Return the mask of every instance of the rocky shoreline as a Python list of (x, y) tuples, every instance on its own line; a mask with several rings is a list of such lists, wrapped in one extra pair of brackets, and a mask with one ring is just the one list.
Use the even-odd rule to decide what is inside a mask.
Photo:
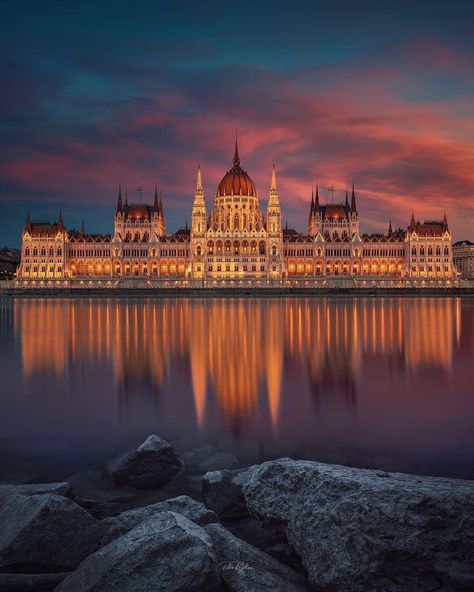
[(242, 592), (273, 591), (360, 592), (367, 591), (404, 592), (474, 590), (474, 481), (416, 476), (284, 458), (256, 465), (246, 462), (245, 449), (240, 458), (232, 452), (216, 451), (210, 444), (179, 451), (163, 438), (153, 435), (138, 446), (119, 455), (98, 469), (79, 472), (62, 482), (0, 485), (0, 592), (34, 591), (89, 592), (162, 590), (187, 592), (223, 591)]

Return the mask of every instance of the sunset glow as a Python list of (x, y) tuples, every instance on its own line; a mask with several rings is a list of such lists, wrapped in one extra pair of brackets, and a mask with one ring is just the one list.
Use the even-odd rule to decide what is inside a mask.
[[(356, 183), (366, 231), (385, 231), (389, 215), (395, 227), (407, 225), (412, 209), (418, 219), (436, 217), (446, 209), (455, 239), (472, 237), (474, 217), (474, 123), (472, 38), (466, 24), (473, 19), (472, 8), (446, 8), (430, 3), (431, 11), (417, 10), (378, 13), (375, 7), (361, 6), (340, 25), (331, 9), (303, 3), (307, 18), (295, 22), (285, 12), (283, 2), (258, 6), (239, 7), (251, 25), (234, 39), (226, 37), (234, 16), (215, 3), (181, 9), (148, 7), (128, 20), (126, 6), (119, 2), (112, 13), (103, 8), (31, 8), (28, 21), (20, 11), (9, 9), (2, 25), (2, 71), (0, 167), (2, 214), (0, 229), (4, 242), (18, 243), (27, 207), (38, 217), (53, 218), (60, 206), (73, 225), (79, 227), (83, 218), (91, 231), (111, 232), (108, 217), (92, 215), (92, 205), (101, 214), (113, 206), (119, 182), (133, 195), (140, 184), (145, 198), (150, 200), (156, 182), (162, 189), (170, 229), (178, 227), (192, 206), (196, 165), (201, 164), (205, 194), (211, 197), (228, 164), (237, 127), (243, 166), (249, 169), (262, 199), (268, 193), (272, 162), (278, 165), (280, 196), (289, 224), (304, 225), (313, 184), (335, 187), (334, 199), (341, 201), (347, 184)], [(447, 21), (451, 25), (440, 33), (439, 24)]]

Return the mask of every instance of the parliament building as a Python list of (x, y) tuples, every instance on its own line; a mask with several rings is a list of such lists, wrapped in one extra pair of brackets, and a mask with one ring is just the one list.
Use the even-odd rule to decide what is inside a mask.
[(55, 223), (32, 221), (29, 212), (22, 236), (21, 262), (15, 284), (26, 287), (49, 286), (148, 287), (207, 286), (362, 286), (447, 286), (457, 282), (458, 275), (453, 264), (452, 239), (446, 216), (442, 220), (418, 222), (412, 213), (407, 229), (393, 229), (390, 222), (387, 234), (365, 234), (360, 232), (360, 220), (354, 187), (343, 203), (321, 203), (318, 187), (311, 197), (307, 229), (303, 233), (283, 225), (276, 172), (273, 166), (266, 212), (262, 210), (255, 184), (241, 165), (237, 141), (232, 166), (217, 186), (212, 209), (208, 213), (199, 166), (192, 210), (191, 226), (172, 233), (167, 231), (163, 201), (157, 190), (152, 204), (130, 203), (119, 187), (113, 235), (87, 234), (83, 225), (82, 230), (67, 230), (61, 213)]

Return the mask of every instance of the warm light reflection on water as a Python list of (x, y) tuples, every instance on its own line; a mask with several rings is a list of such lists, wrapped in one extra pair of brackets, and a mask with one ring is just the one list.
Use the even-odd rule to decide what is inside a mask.
[(29, 454), (48, 438), (75, 451), (86, 450), (93, 456), (101, 446), (155, 431), (200, 435), (201, 439), (229, 436), (279, 444), (283, 452), (334, 461), (445, 473), (468, 474), (473, 447), (472, 426), (473, 416), (474, 300), (457, 298), (358, 298), (154, 299), (21, 299), (1, 301), (0, 367), (6, 387), (0, 399), (4, 410), (0, 422), (5, 441)]

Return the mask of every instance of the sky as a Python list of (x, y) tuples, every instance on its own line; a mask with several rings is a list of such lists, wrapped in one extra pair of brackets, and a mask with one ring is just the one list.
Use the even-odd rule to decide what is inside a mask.
[(143, 186), (142, 200), (152, 202), (155, 184), (162, 190), (168, 231), (183, 227), (191, 213), (197, 166), (201, 166), (207, 207), (210, 211), (217, 185), (232, 163), (235, 134), (238, 129), (241, 163), (255, 182), (263, 208), (267, 201), (273, 162), (277, 171), (283, 220), (305, 232), (312, 187), (318, 182), (322, 202), (332, 200), (327, 188), (334, 185), (334, 202), (343, 201), (346, 187), (354, 182), (363, 232), (386, 232), (390, 218), (394, 227), (406, 227), (413, 210), (417, 219), (442, 219), (445, 210), (455, 239), (474, 238), (474, 2), (457, 1), (339, 2), (260, 0), (234, 2), (56, 1), (0, 0), (0, 245), (19, 246), (28, 208), (33, 220), (55, 220), (61, 207), (67, 227), (79, 227), (84, 219), (86, 231), (111, 233), (119, 183), (128, 190), (129, 201), (139, 201), (137, 186)]

